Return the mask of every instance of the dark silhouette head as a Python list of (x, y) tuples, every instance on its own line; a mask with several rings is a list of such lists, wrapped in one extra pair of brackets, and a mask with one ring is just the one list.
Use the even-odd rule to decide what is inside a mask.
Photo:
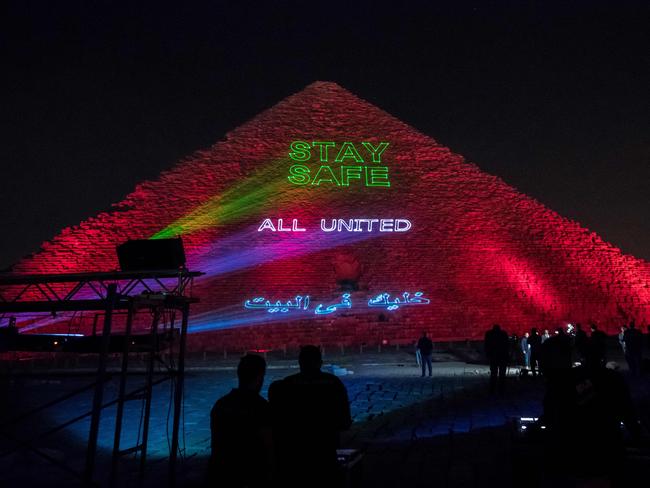
[(307, 346), (302, 346), (299, 355), (299, 364), (302, 373), (312, 373), (320, 371), (322, 364), (322, 358), (320, 349), (314, 345), (305, 345)]
[(492, 328), (492, 330), (496, 331), (500, 331), (501, 329), (499, 324), (494, 324)]
[(265, 360), (260, 356), (252, 354), (247, 354), (241, 358), (237, 369), (237, 373), (239, 382), (239, 388), (259, 392), (263, 384), (266, 366)]
[(578, 331), (582, 331), (582, 325), (579, 323), (577, 323), (576, 326), (576, 330)]
[(598, 329), (597, 325), (592, 323), (590, 327), (592, 332), (597, 331), (595, 330), (599, 330)]
[(630, 330), (631, 329), (635, 329), (636, 325), (635, 327), (635, 321), (631, 321), (629, 325)]
[(535, 327), (534, 326), (531, 330), (531, 335), (534, 336), (538, 335), (538, 329)]
[(427, 332), (425, 331), (422, 332), (422, 337), (427, 337)]

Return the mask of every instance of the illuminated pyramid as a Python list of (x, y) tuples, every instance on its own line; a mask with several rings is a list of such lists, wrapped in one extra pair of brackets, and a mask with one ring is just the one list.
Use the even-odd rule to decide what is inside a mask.
[(332, 83), (316, 82), (228, 134), (223, 141), (186, 159), (154, 181), (144, 182), (111, 210), (61, 232), (39, 252), (14, 266), (17, 273), (48, 273), (116, 270), (115, 246), (129, 238), (183, 237), (190, 269), (208, 273), (195, 284), (194, 294), (201, 298), (190, 321), (191, 345), (206, 348), (257, 347), (272, 348), (306, 343), (341, 344), (411, 343), (424, 328), (437, 339), (481, 338), (488, 325), (499, 321), (507, 330), (519, 332), (533, 326), (549, 328), (575, 321), (595, 321), (608, 331), (635, 318), (638, 324), (650, 321), (650, 265), (621, 252), (590, 231), (548, 209), (386, 113)]

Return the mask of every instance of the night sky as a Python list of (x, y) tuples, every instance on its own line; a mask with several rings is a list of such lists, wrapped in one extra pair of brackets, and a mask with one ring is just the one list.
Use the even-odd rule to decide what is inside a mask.
[(1, 101), (0, 269), (38, 248), (41, 242), (120, 201), (141, 180), (152, 179), (186, 155), (219, 141), (225, 133), (315, 80), (333, 81), (385, 110), (566, 217), (573, 218), (628, 253), (650, 260), (650, 2), (637, 2), (553, 2), (546, 1), (348, 2), (180, 2), (176, 5), (153, 2), (28, 1), (3, 2), (0, 7)]

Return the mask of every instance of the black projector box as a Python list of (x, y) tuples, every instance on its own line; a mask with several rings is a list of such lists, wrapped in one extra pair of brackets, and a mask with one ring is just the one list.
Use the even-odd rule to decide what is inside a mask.
[(167, 270), (175, 270), (185, 267), (185, 254), (181, 238), (173, 238), (175, 239), (134, 240), (130, 240), (118, 246), (117, 251), (118, 258), (121, 270), (126, 271)]

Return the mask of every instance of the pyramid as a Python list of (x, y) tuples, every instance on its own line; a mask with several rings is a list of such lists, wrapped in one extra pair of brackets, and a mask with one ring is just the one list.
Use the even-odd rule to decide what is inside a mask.
[(328, 344), (411, 344), (424, 328), (438, 340), (480, 339), (491, 323), (500, 323), (507, 331), (519, 333), (532, 327), (551, 329), (569, 322), (596, 323), (609, 333), (633, 319), (641, 325), (650, 321), (650, 265), (603, 241), (598, 235), (559, 215), (378, 108), (331, 82), (315, 82), (227, 134), (224, 140), (185, 159), (154, 181), (145, 181), (112, 209), (65, 230), (13, 267), (13, 273), (55, 273), (117, 270), (115, 246), (129, 239), (183, 237), (189, 268), (207, 273), (195, 282), (193, 293), (200, 299), (190, 319), (190, 345), (199, 348), (278, 348), (307, 343)]

